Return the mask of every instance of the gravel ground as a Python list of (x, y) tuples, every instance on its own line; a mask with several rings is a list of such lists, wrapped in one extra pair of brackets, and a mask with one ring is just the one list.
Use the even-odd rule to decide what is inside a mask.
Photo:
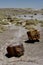
[[(40, 42), (35, 42), (34, 44), (32, 43), (25, 43), (25, 42), (28, 38), (27, 37), (26, 30), (25, 29), (21, 27), (16, 27), (15, 25), (12, 29), (12, 26), (7, 29), (9, 30), (7, 30), (2, 33), (0, 33), (0, 65), (43, 65), (43, 28), (41, 28), (40, 35)], [(13, 44), (14, 43), (23, 43), (24, 47), (25, 50), (24, 55), (19, 58), (15, 57), (8, 58), (4, 55), (7, 53), (6, 48), (9, 44)], [(21, 33), (21, 31), (22, 31), (22, 32)], [(22, 34), (19, 34), (20, 33)]]

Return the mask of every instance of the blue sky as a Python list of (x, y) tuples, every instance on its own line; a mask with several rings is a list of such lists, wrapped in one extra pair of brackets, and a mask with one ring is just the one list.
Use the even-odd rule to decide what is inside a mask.
[(38, 9), (43, 8), (43, 0), (0, 0), (0, 8), (37, 8)]

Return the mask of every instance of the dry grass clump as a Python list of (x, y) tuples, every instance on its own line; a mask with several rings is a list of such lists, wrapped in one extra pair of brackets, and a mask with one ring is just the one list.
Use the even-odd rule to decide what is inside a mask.
[(41, 27), (43, 27), (43, 24), (41, 22)]
[(41, 24), (41, 27), (43, 27), (43, 24)]
[(35, 20), (31, 19), (32, 20), (26, 20), (26, 25), (35, 25), (39, 23), (39, 22), (36, 18)]
[(30, 29), (34, 29), (35, 26), (33, 25), (29, 25), (25, 26), (25, 29), (30, 30)]
[(10, 23), (17, 25), (17, 26), (23, 24), (19, 21), (23, 20), (15, 17), (14, 17), (12, 21), (10, 19)]
[(39, 22), (37, 19), (33, 20), (33, 19), (29, 20), (26, 20), (21, 22), (19, 21), (14, 21), (15, 23), (15, 25), (21, 25), (26, 28), (27, 28), (31, 25), (32, 25), (36, 26)]
[(20, 21), (16, 22), (15, 26), (16, 25), (17, 26), (22, 25), (22, 22), (18, 22)]
[(41, 27), (43, 27), (43, 21), (38, 22), (41, 23)]
[(9, 22), (13, 24), (19, 23), (19, 22), (21, 19), (14, 17), (12, 20), (11, 18)]
[(15, 17), (14, 18), (15, 21), (20, 21), (20, 19)]
[(2, 25), (0, 25), (0, 33), (1, 33), (7, 29)]
[(32, 20), (28, 20), (24, 21), (25, 23), (24, 27), (27, 29), (31, 28), (35, 26), (40, 22), (36, 19), (35, 20), (31, 19)]
[(0, 24), (4, 25), (8, 25), (9, 23), (6, 21), (0, 21)]

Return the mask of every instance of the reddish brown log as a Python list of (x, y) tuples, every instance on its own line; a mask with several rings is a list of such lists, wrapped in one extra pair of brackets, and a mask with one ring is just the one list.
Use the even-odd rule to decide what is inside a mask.
[(13, 46), (8, 46), (7, 49), (8, 55), (11, 56), (17, 56), (18, 57), (23, 55), (24, 53), (24, 49), (23, 44), (19, 45)]
[(33, 31), (27, 31), (28, 39), (31, 40), (39, 40), (40, 39), (40, 35), (39, 31), (35, 30), (31, 30)]

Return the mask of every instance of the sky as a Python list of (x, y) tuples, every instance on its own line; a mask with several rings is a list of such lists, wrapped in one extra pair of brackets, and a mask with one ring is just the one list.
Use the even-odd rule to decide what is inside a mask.
[(43, 0), (0, 0), (0, 8), (32, 8), (39, 9), (43, 8)]

